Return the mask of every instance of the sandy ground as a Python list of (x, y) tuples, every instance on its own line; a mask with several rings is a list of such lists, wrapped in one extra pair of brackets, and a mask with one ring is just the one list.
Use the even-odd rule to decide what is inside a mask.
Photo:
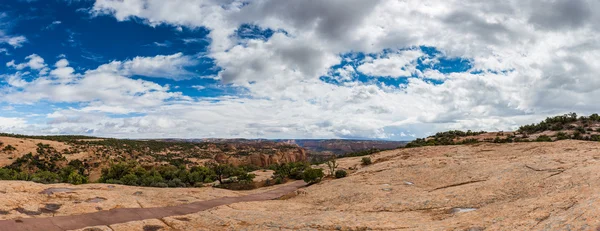
[(268, 191), (275, 187), (268, 187), (246, 191), (233, 191), (209, 187), (197, 188), (153, 188), (103, 184), (89, 184), (76, 186), (67, 184), (55, 184), (47, 185), (30, 182), (14, 181), (0, 181), (0, 220), (23, 218), (70, 215), (88, 213), (116, 208), (140, 208), (160, 207), (184, 204), (224, 197), (233, 197)]
[(70, 148), (70, 146), (61, 142), (51, 141), (46, 140), (28, 139), (17, 138), (7, 137), (0, 136), (0, 142), (4, 143), (0, 148), (0, 150), (6, 146), (10, 145), (17, 149), (11, 152), (6, 152), (0, 151), (0, 167), (8, 165), (12, 163), (16, 159), (30, 152), (35, 152), (38, 143), (47, 144), (59, 151)]

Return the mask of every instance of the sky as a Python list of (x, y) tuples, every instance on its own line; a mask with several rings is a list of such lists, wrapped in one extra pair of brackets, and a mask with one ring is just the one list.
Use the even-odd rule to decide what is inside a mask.
[(546, 117), (571, 112), (590, 114), (599, 111), (600, 87), (600, 23), (600, 2), (593, 0), (517, 0), (495, 1), (465, 0), (98, 0), (2, 0), (0, 4), (0, 132), (41, 135), (70, 134), (124, 138), (229, 138), (320, 139), (324, 138), (410, 140), (446, 130), (510, 131), (521, 125), (536, 122)]

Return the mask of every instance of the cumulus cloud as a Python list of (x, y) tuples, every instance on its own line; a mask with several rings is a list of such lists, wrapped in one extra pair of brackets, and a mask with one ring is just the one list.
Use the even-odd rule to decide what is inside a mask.
[[(533, 122), (545, 116), (572, 111), (590, 113), (599, 110), (594, 101), (599, 97), (600, 82), (594, 74), (600, 72), (600, 65), (595, 62), (600, 56), (598, 17), (594, 12), (600, 10), (600, 4), (591, 0), (498, 1), (456, 0), (375, 0), (285, 1), (267, 0), (245, 1), (193, 0), (134, 0), (128, 1), (96, 0), (90, 12), (97, 16), (109, 15), (120, 21), (132, 20), (152, 26), (169, 25), (175, 28), (208, 28), (210, 43), (206, 56), (213, 59), (220, 71), (216, 78), (229, 86), (243, 88), (238, 94), (191, 99), (158, 84), (127, 78), (136, 75), (182, 80), (196, 76), (189, 68), (196, 64), (197, 57), (176, 54), (112, 62), (79, 75), (69, 70), (55, 71), (69, 66), (57, 63), (53, 74), (28, 81), (23, 77), (25, 69), (38, 70), (36, 64), (11, 62), (8, 66), (23, 73), (3, 77), (19, 90), (7, 89), (2, 97), (11, 101), (30, 102), (40, 100), (83, 102), (83, 107), (60, 110), (52, 114), (49, 131), (92, 132), (126, 137), (141, 134), (151, 137), (177, 136), (264, 137), (274, 138), (291, 137), (319, 138), (326, 137), (354, 138), (359, 137), (405, 139), (408, 134), (419, 136), (445, 129), (509, 130), (520, 124)], [(236, 30), (247, 24), (274, 31), (271, 36), (257, 35), (260, 39), (236, 36)], [(453, 58), (468, 60), (470, 67), (468, 71), (455, 72), (435, 68)], [(378, 82), (377, 77), (408, 77), (400, 84)], [(141, 113), (127, 118), (113, 118), (108, 113)], [(440, 54), (426, 54), (415, 47), (434, 47)], [(322, 81), (320, 77), (332, 75), (342, 83), (334, 84)], [(350, 54), (368, 54), (369, 58), (357, 61), (355, 57), (346, 57)], [(58, 76), (75, 75), (68, 83), (58, 82)], [(417, 67), (417, 59), (427, 64), (424, 70)], [(359, 82), (357, 75), (368, 75)], [(186, 43), (199, 42), (194, 40), (182, 40)]]
[(26, 122), (23, 118), (3, 117), (0, 116), (0, 129), (4, 132), (9, 132), (22, 131), (22, 129), (26, 127)]
[(55, 65), (56, 69), (50, 71), (50, 75), (51, 75), (55, 76), (64, 81), (69, 81), (74, 78), (73, 72), (74, 73), (75, 72), (74, 68), (70, 67), (69, 68), (69, 64), (68, 60), (64, 58), (58, 61), (57, 61)]
[[(3, 75), (4, 79), (10, 87), (0, 90), (1, 101), (20, 104), (30, 104), (44, 100), (53, 102), (80, 103), (87, 106), (87, 111), (101, 111), (111, 113), (127, 113), (133, 110), (143, 110), (148, 107), (159, 106), (167, 100), (188, 100), (190, 99), (176, 92), (170, 92), (169, 86), (162, 86), (152, 82), (132, 79), (116, 73), (111, 70), (99, 69), (81, 74), (75, 74), (67, 59), (61, 59), (55, 64), (53, 69), (48, 76), (41, 74), (37, 75), (30, 81), (25, 79), (32, 73), (19, 71), (11, 75)], [(28, 63), (16, 64), (12, 62), (6, 65), (13, 67), (18, 70), (22, 70), (26, 67), (33, 69), (48, 69), (44, 63), (42, 58), (36, 55), (30, 55)]]
[(164, 78), (168, 78), (178, 80), (187, 79), (197, 76), (194, 73), (186, 69), (187, 68), (197, 65), (199, 61), (189, 56), (184, 55), (181, 53), (177, 53), (172, 55), (160, 55), (152, 57), (136, 57), (131, 60), (121, 61), (114, 61), (99, 67), (94, 71), (103, 72), (110, 72), (126, 76), (132, 76), (137, 75), (149, 77)]
[(43, 58), (36, 54), (31, 54), (33, 55), (30, 55), (25, 58), (27, 61), (26, 63), (22, 63), (16, 64), (14, 60), (11, 61), (5, 64), (7, 65), (5, 66), (13, 68), (17, 70), (22, 70), (26, 68), (29, 68), (33, 70), (44, 71), (46, 70), (46, 66), (45, 62)]
[(420, 50), (409, 50), (407, 51), (403, 51), (393, 54), (388, 55), (384, 57), (377, 58), (363, 64), (358, 67), (358, 71), (371, 76), (401, 77), (409, 77), (413, 75), (417, 70), (416, 65), (417, 65), (416, 60), (424, 55)]

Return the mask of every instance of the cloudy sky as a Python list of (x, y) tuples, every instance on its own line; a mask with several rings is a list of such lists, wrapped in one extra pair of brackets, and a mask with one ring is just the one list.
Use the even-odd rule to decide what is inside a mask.
[(356, 138), (409, 140), (447, 129), (510, 130), (521, 124), (535, 122), (547, 116), (569, 112), (587, 114), (600, 111), (600, 61), (600, 15), (600, 2), (593, 0), (512, 0), (500, 1), (460, 0), (79, 0), (2, 0), (0, 4), (0, 131), (30, 134), (72, 134), (132, 138), (201, 138), (205, 137), (284, 138)]

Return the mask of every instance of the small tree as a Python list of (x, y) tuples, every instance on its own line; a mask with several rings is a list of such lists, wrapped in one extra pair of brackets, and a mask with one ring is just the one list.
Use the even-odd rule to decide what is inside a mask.
[(335, 173), (335, 171), (338, 166), (335, 156), (330, 159), (330, 160), (326, 162), (327, 167), (328, 165), (329, 171), (329, 173), (332, 177)]
[(318, 169), (308, 168), (303, 173), (303, 180), (307, 183), (311, 184), (316, 183), (321, 181), (321, 180), (324, 176), (323, 170), (322, 169)]
[(372, 163), (372, 161), (370, 157), (364, 157), (361, 159), (362, 165), (371, 165)]
[(215, 174), (220, 184), (223, 184), (223, 179), (229, 178), (230, 176), (234, 175), (235, 169), (231, 164), (210, 164), (209, 167)]
[(343, 178), (347, 176), (347, 172), (343, 170), (337, 170), (335, 173), (335, 177), (339, 179), (339, 178)]

